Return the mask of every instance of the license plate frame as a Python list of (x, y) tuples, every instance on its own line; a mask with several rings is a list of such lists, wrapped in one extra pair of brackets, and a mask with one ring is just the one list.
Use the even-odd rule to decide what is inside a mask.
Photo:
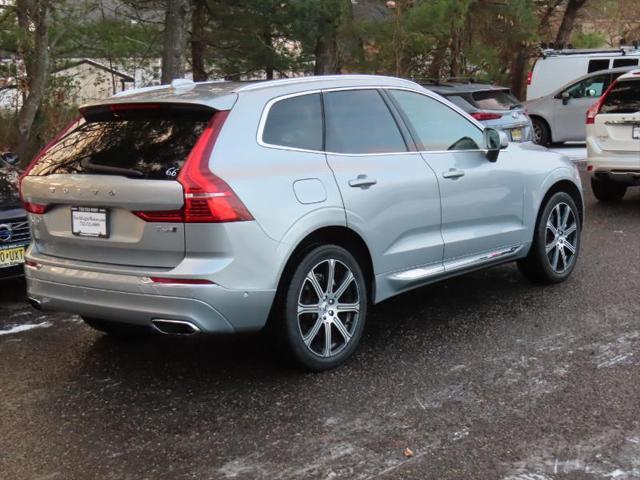
[(640, 140), (640, 124), (634, 124), (632, 128), (632, 138), (638, 140)]
[(110, 234), (109, 224), (110, 216), (109, 210), (105, 208), (93, 207), (71, 207), (71, 232), (74, 236), (92, 238), (109, 238)]
[(511, 140), (514, 142), (522, 142), (523, 137), (524, 133), (522, 128), (515, 128), (511, 130)]
[(8, 268), (24, 264), (24, 257), (26, 252), (26, 248), (23, 244), (22, 246), (16, 246), (8, 247), (0, 249), (0, 269), (4, 268)]

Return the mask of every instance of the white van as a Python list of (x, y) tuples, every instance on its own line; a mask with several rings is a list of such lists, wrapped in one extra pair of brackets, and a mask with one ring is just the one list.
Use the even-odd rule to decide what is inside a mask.
[(598, 71), (627, 66), (638, 66), (640, 61), (640, 50), (637, 46), (629, 47), (624, 46), (617, 49), (583, 50), (566, 49), (562, 50), (545, 49), (541, 51), (541, 55), (535, 62), (528, 76), (527, 101), (547, 95), (555, 91), (564, 85), (586, 74)]

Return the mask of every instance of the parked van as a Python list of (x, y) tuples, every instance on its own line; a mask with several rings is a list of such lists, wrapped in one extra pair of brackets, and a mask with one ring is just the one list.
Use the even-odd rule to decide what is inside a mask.
[(627, 66), (638, 66), (640, 62), (640, 48), (636, 46), (624, 46), (617, 49), (584, 50), (572, 49), (565, 49), (561, 50), (547, 49), (542, 50), (540, 56), (535, 62), (528, 76), (527, 101), (547, 95), (555, 91), (564, 85), (589, 73), (598, 71)]

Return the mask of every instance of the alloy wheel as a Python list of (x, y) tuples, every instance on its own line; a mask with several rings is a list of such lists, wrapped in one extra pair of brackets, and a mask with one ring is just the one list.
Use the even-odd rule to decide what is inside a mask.
[(356, 279), (352, 271), (342, 262), (336, 259), (326, 259), (314, 266), (307, 274), (302, 285), (298, 298), (297, 316), (299, 332), (305, 345), (311, 352), (319, 357), (328, 358), (338, 355), (350, 342), (356, 330), (359, 318), (361, 305), (361, 298)]
[(574, 212), (568, 204), (561, 202), (552, 209), (546, 222), (545, 241), (546, 254), (552, 269), (559, 274), (566, 272), (573, 264), (577, 250), (578, 234), (578, 223)]

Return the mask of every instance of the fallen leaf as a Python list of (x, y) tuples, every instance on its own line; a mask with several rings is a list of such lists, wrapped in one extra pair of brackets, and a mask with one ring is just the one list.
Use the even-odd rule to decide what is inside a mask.
[(403, 453), (405, 457), (410, 458), (414, 456), (415, 455), (414, 451), (407, 447), (404, 451)]

